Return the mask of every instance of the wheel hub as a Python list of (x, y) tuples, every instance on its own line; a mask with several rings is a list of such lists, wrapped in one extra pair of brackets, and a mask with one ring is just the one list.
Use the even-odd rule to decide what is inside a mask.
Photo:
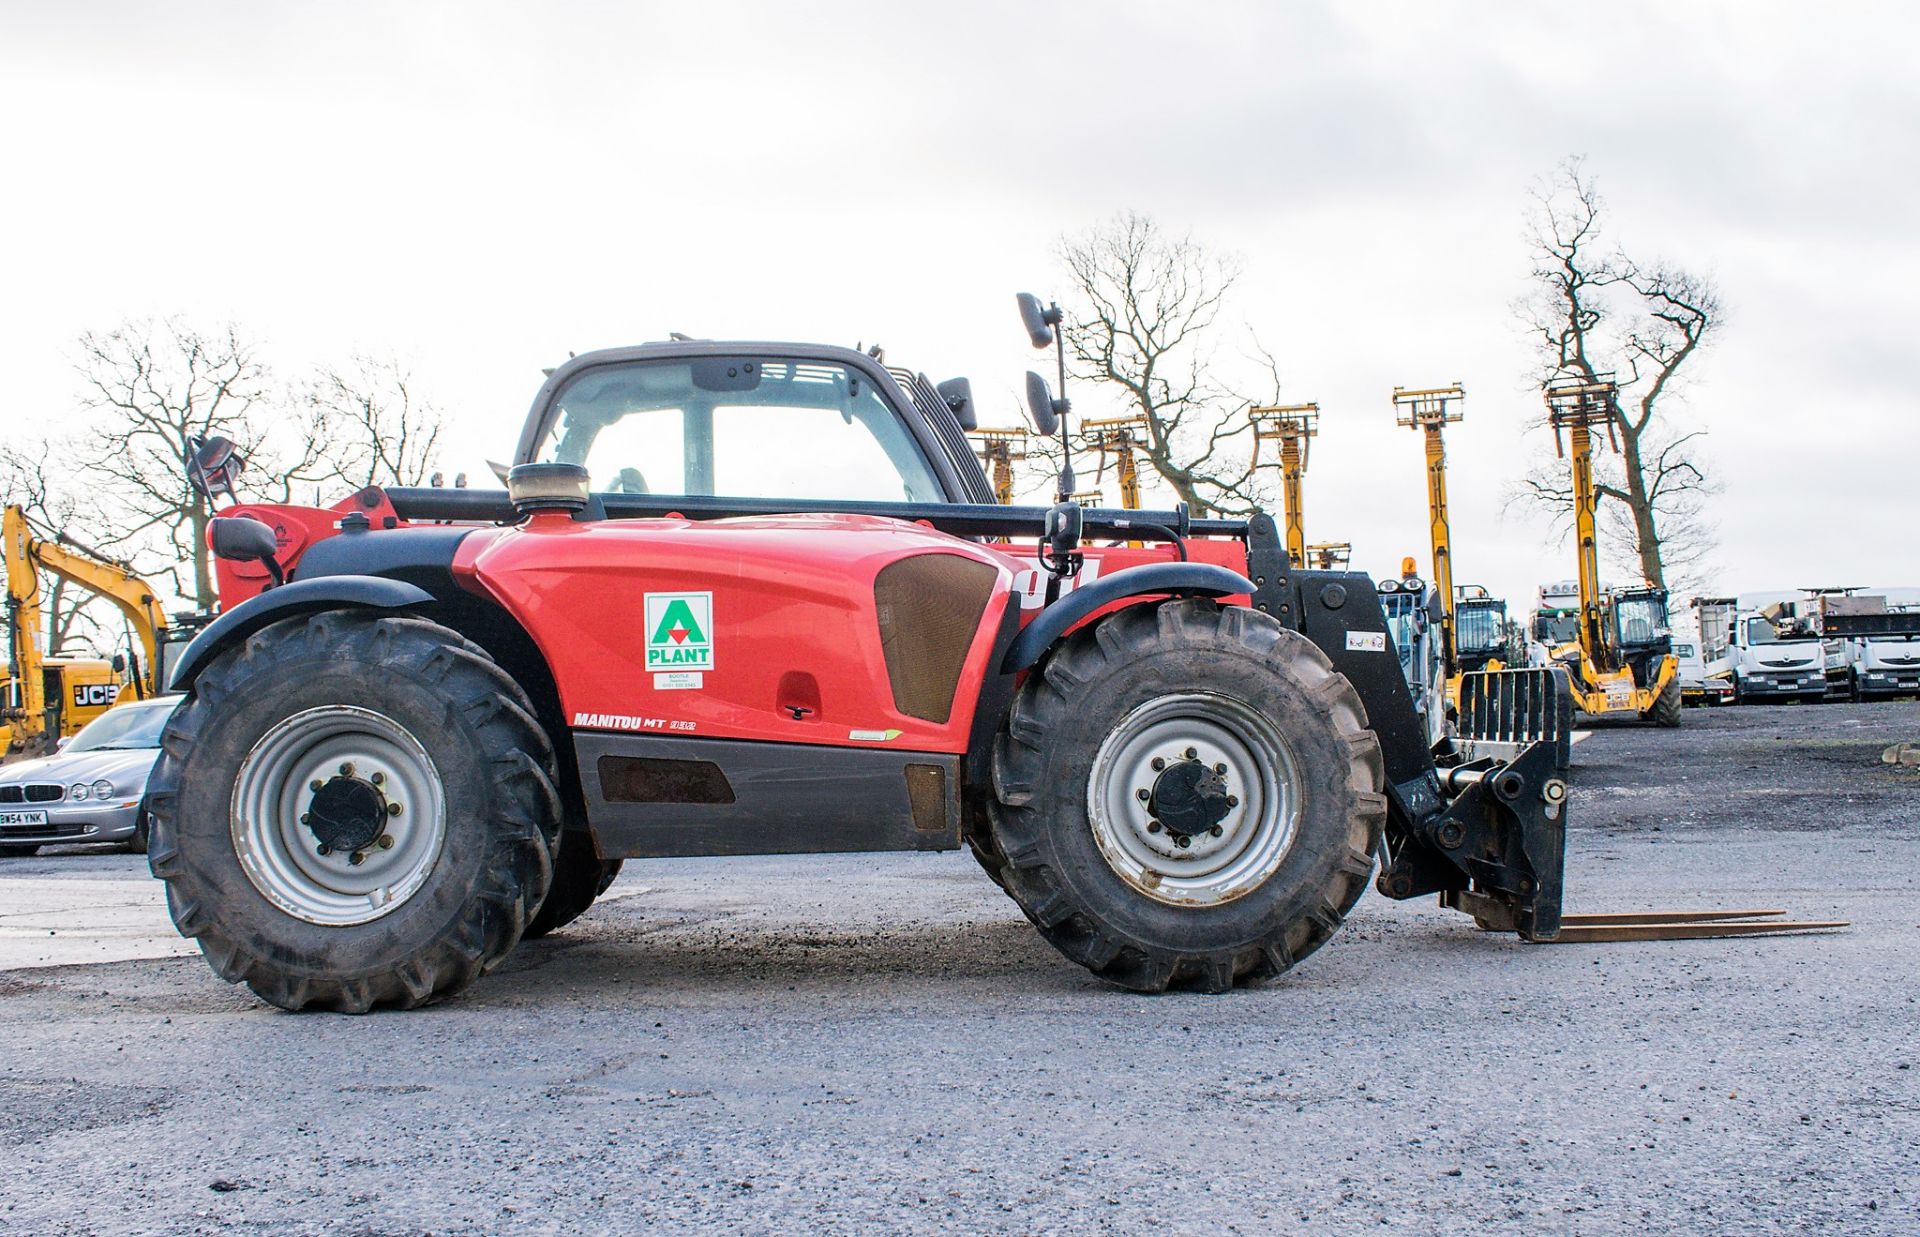
[(1183, 758), (1167, 765), (1155, 780), (1148, 801), (1150, 814), (1176, 836), (1190, 836), (1207, 832), (1226, 818), (1231, 809), (1228, 783), (1223, 773), (1194, 759)]
[(236, 776), (231, 804), (230, 831), (237, 859), (257, 890), (279, 909), (308, 923), (337, 927), (365, 923), (391, 913), (421, 889), (436, 866), (447, 835), (447, 796), (438, 767), (418, 739), (396, 720), (372, 709), (340, 704), (308, 708), (273, 725), (254, 744)]
[(358, 852), (375, 843), (384, 832), (389, 816), (389, 805), (379, 786), (359, 777), (341, 774), (329, 779), (314, 791), (302, 821), (320, 845), (330, 851)]
[(1258, 887), (1276, 870), (1291, 845), (1301, 804), (1297, 772), (1290, 749), (1271, 720), (1243, 701), (1212, 692), (1181, 692), (1146, 700), (1118, 722), (1101, 743), (1088, 775), (1088, 816), (1096, 844), (1114, 872), (1146, 897), (1176, 905), (1216, 905), (1234, 900)]

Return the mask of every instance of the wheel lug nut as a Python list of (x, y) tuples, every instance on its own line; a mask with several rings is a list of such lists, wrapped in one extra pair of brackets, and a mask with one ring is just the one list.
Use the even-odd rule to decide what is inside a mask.
[(364, 862), (365, 856), (364, 852), (356, 851), (350, 855), (349, 860), (350, 865), (354, 866), (358, 866)]
[(376, 771), (370, 775), (370, 781), (375, 785), (382, 785), (385, 780), (384, 773)]
[(310, 814), (304, 813), (299, 818), (301, 825), (308, 825), (310, 822)]
[(1223, 836), (1223, 827), (1216, 825), (1209, 830), (1212, 837), (1219, 837)]
[(1190, 837), (1186, 835), (1176, 835), (1174, 839), (1176, 846), (1183, 849), (1189, 847), (1191, 843)]
[(1136, 791), (1137, 798), (1141, 801), (1145, 802), (1151, 800), (1151, 790), (1143, 788)]
[(1196, 748), (1192, 747), (1188, 747), (1184, 754), (1186, 759), (1192, 760), (1197, 759), (1198, 754)]
[(314, 792), (320, 791), (323, 787), (323, 783), (317, 779), (310, 782), (310, 790)]
[(1222, 776), (1226, 775), (1228, 771), (1226, 763), (1216, 763), (1213, 770), (1218, 774)]
[(395, 844), (393, 837), (389, 834), (383, 834), (378, 840), (377, 844), (381, 850), (391, 850)]
[(332, 854), (332, 849), (330, 845), (322, 843), (317, 847), (318, 855), (324, 857)]
[(354, 773), (354, 765), (350, 762), (344, 762), (338, 766), (340, 776), (352, 777)]
[(1239, 806), (1240, 801), (1237, 796), (1231, 795), (1226, 796), (1226, 803), (1230, 808)]
[(403, 813), (403, 807), (401, 803), (394, 801), (387, 804), (386, 809), (387, 813), (392, 816), (397, 816)]
[(1149, 833), (1159, 833), (1163, 827), (1158, 820), (1150, 820), (1147, 827)]
[(1167, 763), (1164, 758), (1156, 757), (1151, 760), (1151, 768), (1157, 771), (1163, 770)]

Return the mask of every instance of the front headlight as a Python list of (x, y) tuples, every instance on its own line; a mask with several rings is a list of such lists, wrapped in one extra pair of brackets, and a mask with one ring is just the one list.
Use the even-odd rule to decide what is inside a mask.
[(69, 798), (75, 801), (85, 801), (89, 796), (89, 786), (85, 784), (75, 784), (69, 788)]
[(92, 783), (91, 790), (94, 797), (103, 800), (111, 798), (115, 793), (115, 787), (109, 780), (101, 779)]

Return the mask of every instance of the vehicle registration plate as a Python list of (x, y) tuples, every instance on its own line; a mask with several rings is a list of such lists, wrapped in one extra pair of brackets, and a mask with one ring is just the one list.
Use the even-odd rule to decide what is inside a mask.
[(48, 814), (44, 809), (34, 811), (0, 811), (0, 827), (9, 826), (47, 825), (48, 821)]

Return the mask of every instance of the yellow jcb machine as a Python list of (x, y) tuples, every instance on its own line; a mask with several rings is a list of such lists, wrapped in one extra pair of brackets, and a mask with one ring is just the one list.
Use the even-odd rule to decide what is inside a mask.
[(1683, 712), (1677, 660), (1672, 651), (1667, 590), (1650, 586), (1602, 590), (1599, 579), (1596, 525), (1597, 496), (1592, 470), (1595, 428), (1604, 427), (1612, 442), (1617, 388), (1608, 377), (1594, 381), (1567, 380), (1550, 383), (1544, 393), (1558, 452), (1570, 461), (1578, 574), (1579, 615), (1575, 641), (1550, 650), (1551, 658), (1568, 669), (1576, 709), (1598, 717), (1632, 718), (1666, 727), (1679, 726)]
[(1083, 419), (1079, 426), (1086, 449), (1097, 452), (1096, 485), (1104, 473), (1107, 454), (1112, 453), (1115, 459), (1116, 479), (1123, 509), (1141, 510), (1141, 497), (1136, 454), (1141, 443), (1139, 435), (1146, 427), (1146, 418), (1138, 414), (1099, 419)]
[[(0, 515), (6, 581), (7, 675), (0, 687), (0, 758), (43, 754), (122, 699), (146, 698), (164, 687), (168, 646), (178, 648), (185, 629), (169, 623), (153, 588), (128, 568), (56, 534), (51, 540), (37, 536), (21, 507), (8, 505)], [(113, 603), (124, 615), (135, 638), (128, 650), (111, 660), (46, 656), (42, 651), (43, 621), (42, 571)]]
[(1011, 506), (1014, 493), (1013, 464), (1027, 457), (1028, 431), (1024, 428), (981, 428), (968, 430), (967, 434), (990, 476), (997, 503)]
[(1313, 402), (1294, 405), (1252, 407), (1248, 414), (1255, 430), (1254, 457), (1257, 464), (1259, 444), (1264, 441), (1278, 441), (1283, 489), (1284, 537), (1289, 558), (1296, 564), (1308, 563), (1308, 547), (1304, 536), (1303, 481), (1310, 455), (1310, 442), (1318, 433), (1319, 405)]
[(1454, 585), (1450, 518), (1447, 500), (1444, 425), (1463, 421), (1464, 388), (1459, 383), (1447, 387), (1418, 389), (1395, 388), (1392, 399), (1398, 425), (1420, 430), (1424, 438), (1433, 576), (1441, 608), (1442, 657), (1446, 668), (1448, 701), (1457, 708), (1461, 676), (1468, 672), (1503, 669), (1506, 646), (1506, 602), (1491, 596), (1482, 585)]

